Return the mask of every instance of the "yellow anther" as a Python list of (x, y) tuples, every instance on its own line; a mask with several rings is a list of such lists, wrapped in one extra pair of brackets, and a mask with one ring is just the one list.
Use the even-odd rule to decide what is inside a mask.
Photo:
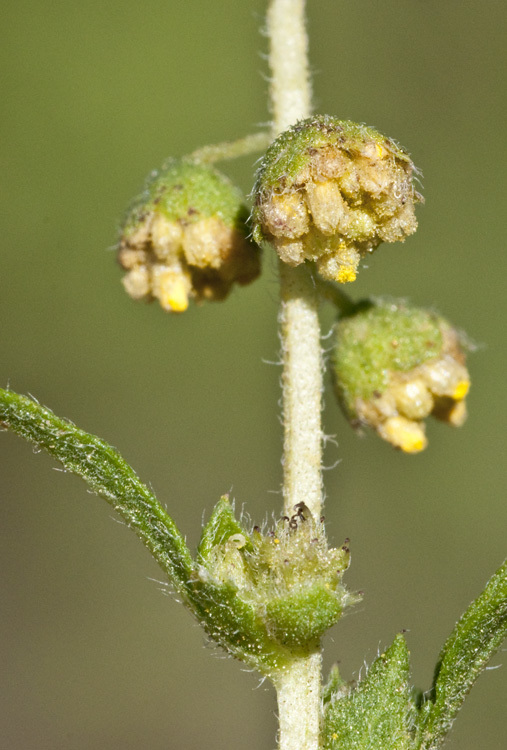
[(458, 427), (462, 426), (466, 420), (467, 416), (466, 402), (462, 398), (462, 400), (454, 402), (451, 408), (450, 407), (446, 413), (445, 411), (441, 417), (445, 421), (453, 426)]
[(459, 382), (456, 386), (454, 391), (452, 395), (452, 398), (457, 401), (460, 401), (465, 398), (469, 390), (470, 386), (470, 382), (465, 380)]
[(188, 308), (189, 302), (186, 286), (182, 279), (175, 279), (168, 287), (164, 294), (161, 296), (160, 301), (163, 308), (169, 311), (179, 312), (183, 312)]
[(405, 441), (400, 443), (400, 447), (402, 451), (409, 454), (414, 453), (420, 452), (425, 449), (426, 445), (426, 440), (421, 437), (416, 437), (412, 435), (403, 436)]
[(340, 283), (344, 283), (351, 282), (355, 281), (357, 276), (356, 271), (353, 267), (342, 266), (339, 271), (336, 280)]
[(389, 418), (377, 428), (381, 437), (389, 442), (396, 447), (409, 454), (420, 452), (426, 448), (427, 444), (427, 440), (422, 426), (419, 422), (410, 420), (400, 416)]
[(379, 158), (383, 158), (384, 154), (384, 150), (381, 145), (377, 143), (376, 146), (377, 153), (379, 157)]
[(281, 541), (277, 538), (275, 538), (274, 541), (275, 544), (279, 544), (280, 542)]

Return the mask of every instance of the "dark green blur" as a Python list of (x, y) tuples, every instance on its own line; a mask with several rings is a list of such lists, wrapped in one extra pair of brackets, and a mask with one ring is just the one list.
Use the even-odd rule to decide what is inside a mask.
[[(265, 362), (278, 360), (276, 263), (266, 254), (263, 278), (221, 302), (193, 308), (178, 318), (130, 300), (123, 291), (112, 248), (120, 220), (148, 173), (171, 155), (180, 156), (200, 146), (242, 136), (269, 120), (262, 26), (265, 2), (120, 2), (27, 2), (4, 7), (0, 39), (0, 64), (3, 113), (0, 119), (1, 347), (0, 385), (34, 396), (62, 416), (113, 444), (166, 505), (192, 547), (198, 542), (203, 518), (228, 489), (256, 524), (281, 507), (280, 482), (279, 368)], [(316, 110), (371, 125), (403, 144), (421, 171), (426, 205), (418, 207), (419, 230), (407, 243), (381, 246), (347, 291), (357, 297), (386, 294), (436, 309), (480, 344), (469, 362), (472, 384), (467, 425), (457, 431), (436, 423), (429, 428), (429, 449), (420, 456), (399, 455), (373, 436), (361, 440), (350, 430), (328, 390), (325, 429), (339, 441), (326, 450), (326, 464), (341, 463), (327, 475), (327, 528), (334, 543), (351, 537), (352, 565), (344, 580), (350, 590), (364, 589), (364, 600), (326, 638), (326, 666), (339, 659), (342, 678), (351, 679), (404, 629), (411, 653), (412, 681), (428, 690), (439, 650), (458, 617), (507, 555), (507, 518), (505, 457), (507, 326), (504, 198), (507, 184), (505, 2), (322, 0), (308, 4)], [(54, 472), (54, 462), (7, 433), (0, 436), (1, 692), (2, 744), (10, 750), (140, 750), (275, 746), (274, 693), (234, 662), (217, 659), (186, 611), (159, 592), (159, 569), (133, 534), (111, 520), (111, 510), (74, 477)], [(507, 668), (483, 674), (453, 729), (448, 750), (497, 750), (505, 745)], [(225, 168), (248, 191), (252, 183), (253, 156)], [(323, 317), (326, 333), (333, 322), (329, 310)]]

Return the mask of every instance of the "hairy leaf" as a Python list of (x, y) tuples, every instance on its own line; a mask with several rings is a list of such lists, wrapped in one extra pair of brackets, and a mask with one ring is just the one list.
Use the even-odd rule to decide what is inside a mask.
[(108, 443), (79, 429), (69, 421), (60, 418), (34, 401), (10, 391), (0, 389), (0, 425), (9, 429), (45, 451), (62, 463), (67, 470), (83, 478), (95, 493), (101, 496), (117, 511), (140, 538), (180, 593), (185, 595), (193, 569), (193, 561), (183, 538), (172, 520), (154, 496), (139, 479), (133, 470)]
[[(195, 565), (183, 538), (172, 520), (154, 496), (114, 448), (96, 436), (86, 433), (33, 400), (0, 388), (0, 426), (9, 429), (45, 451), (62, 463), (65, 469), (83, 478), (95, 493), (103, 497), (138, 535), (207, 632), (231, 654), (266, 673), (282, 667), (291, 655), (271, 639), (264, 623), (253, 607), (239, 598), (234, 587), (230, 585), (221, 585), (200, 566)], [(229, 532), (238, 533), (243, 529), (234, 518), (228, 502), (224, 497), (219, 503), (205, 533), (201, 553), (212, 544), (212, 538), (221, 540)]]
[(337, 694), (330, 698), (325, 708), (324, 745), (325, 750), (404, 750), (409, 750), (412, 746), (411, 735), (409, 729), (410, 697), (407, 683), (409, 667), (409, 660), (405, 640), (402, 635), (398, 635), (389, 649), (375, 660), (364, 679), (353, 689), (344, 694), (343, 687), (339, 685)]
[(452, 724), (455, 717), (471, 687), (507, 635), (507, 560), (493, 576), (482, 593), (468, 608), (458, 622), (443, 647), (436, 668), (432, 690), (429, 697), (422, 707), (419, 725), (419, 737), (418, 746), (423, 750), (433, 750), (441, 745)]

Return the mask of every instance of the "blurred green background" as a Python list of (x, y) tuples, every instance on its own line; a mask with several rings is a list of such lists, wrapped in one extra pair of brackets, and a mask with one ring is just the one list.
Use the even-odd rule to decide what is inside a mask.
[[(263, 279), (222, 303), (193, 308), (179, 318), (131, 301), (122, 290), (113, 250), (119, 218), (149, 172), (171, 154), (181, 155), (203, 144), (239, 137), (268, 121), (263, 2), (92, 1), (11, 2), (3, 5), (0, 54), (3, 115), (0, 121), (1, 307), (1, 385), (33, 395), (58, 413), (113, 443), (152, 486), (194, 546), (203, 520), (221, 493), (229, 489), (256, 522), (280, 509), (279, 368), (266, 362), (278, 360), (276, 275), (274, 259), (265, 255)], [(417, 304), (435, 306), (480, 344), (471, 361), (470, 419), (460, 431), (431, 424), (429, 450), (416, 458), (400, 455), (373, 437), (357, 439), (330, 397), (326, 400), (325, 429), (339, 441), (326, 452), (327, 464), (341, 463), (327, 474), (327, 527), (335, 543), (351, 536), (353, 561), (347, 585), (365, 592), (364, 601), (326, 638), (326, 669), (337, 659), (344, 677), (354, 679), (400, 629), (407, 629), (415, 684), (427, 689), (440, 646), (459, 615), (507, 554), (505, 432), (507, 350), (505, 211), (507, 151), (505, 85), (507, 8), (504, 1), (422, 0), (322, 0), (308, 5), (316, 110), (371, 124), (402, 143), (422, 170), (426, 205), (418, 210), (420, 230), (403, 245), (383, 246), (360, 274), (352, 293), (403, 296)], [(158, 568), (135, 537), (112, 519), (112, 510), (74, 477), (54, 472), (54, 463), (12, 435), (0, 434), (1, 695), (1, 747), (45, 750), (275, 747), (275, 697), (270, 687), (208, 647), (187, 611), (160, 593)], [(482, 675), (457, 723), (448, 747), (462, 750), (505, 748), (507, 668)], [(232, 164), (228, 172), (247, 190), (251, 189), (253, 157)], [(323, 316), (325, 332), (333, 321), (329, 310)]]

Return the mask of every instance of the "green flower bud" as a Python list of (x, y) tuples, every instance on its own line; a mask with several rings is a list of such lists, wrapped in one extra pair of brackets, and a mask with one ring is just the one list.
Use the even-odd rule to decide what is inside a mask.
[(465, 364), (463, 342), (456, 330), (443, 318), (433, 312), (410, 307), (402, 302), (375, 302), (367, 301), (357, 305), (352, 313), (337, 322), (334, 333), (332, 363), (335, 389), (341, 405), (354, 426), (367, 425), (373, 427), (382, 438), (407, 453), (417, 453), (427, 446), (424, 421), (430, 414), (454, 426), (461, 426), (466, 418), (465, 398), (469, 390), (470, 380)]
[(256, 203), (253, 214), (254, 237), (257, 242), (267, 241), (274, 245), (282, 261), (295, 267), (306, 260), (315, 262), (318, 270), (324, 278), (341, 282), (354, 281), (360, 258), (383, 242), (402, 241), (416, 230), (417, 224), (414, 213), (414, 203), (423, 199), (414, 189), (412, 182), (414, 167), (407, 153), (394, 142), (372, 128), (327, 116), (319, 116), (300, 122), (280, 135), (268, 149), (259, 171), (255, 189)]
[(187, 160), (170, 160), (160, 173), (153, 174), (145, 191), (135, 202), (128, 213), (120, 237), (118, 256), (121, 266), (128, 271), (122, 282), (128, 294), (136, 299), (157, 299), (164, 310), (180, 313), (187, 309), (190, 296), (197, 301), (225, 299), (235, 281), (242, 285), (253, 281), (260, 273), (260, 252), (247, 240), (248, 231), (247, 224), (248, 210), (238, 189), (224, 176), (211, 167)]
[(237, 600), (252, 608), (255, 620), (261, 622), (270, 640), (278, 646), (292, 650), (303, 649), (317, 640), (339, 619), (345, 607), (357, 601), (358, 597), (349, 593), (341, 584), (341, 579), (349, 564), (350, 553), (346, 542), (340, 549), (328, 549), (321, 520), (315, 520), (304, 504), (297, 504), (293, 517), (281, 519), (272, 531), (264, 535), (257, 526), (250, 535), (235, 521), (226, 499), (222, 499), (204, 530), (199, 549), (199, 555), (202, 567), (200, 575), (203, 581), (211, 581), (217, 586), (233, 587)]

